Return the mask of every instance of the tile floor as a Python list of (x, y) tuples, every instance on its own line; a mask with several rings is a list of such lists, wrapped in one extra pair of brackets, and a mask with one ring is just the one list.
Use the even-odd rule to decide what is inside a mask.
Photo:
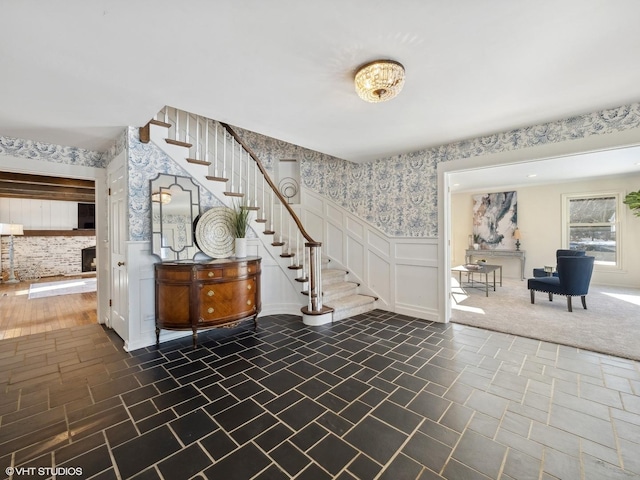
[(57, 471), (57, 478), (136, 479), (350, 479), (627, 479), (640, 477), (640, 363), (455, 324), (442, 325), (377, 310), (325, 327), (305, 327), (297, 316), (280, 315), (261, 318), (257, 332), (250, 323), (231, 330), (201, 332), (199, 349), (190, 348), (190, 337), (126, 354), (118, 337), (97, 325), (0, 341), (0, 470), (14, 469), (13, 478), (54, 478), (48, 472)]

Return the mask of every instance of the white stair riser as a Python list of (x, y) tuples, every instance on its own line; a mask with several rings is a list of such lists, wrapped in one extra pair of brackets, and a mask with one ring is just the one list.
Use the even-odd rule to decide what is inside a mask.
[(348, 287), (332, 290), (327, 291), (323, 286), (323, 304), (327, 304), (336, 299), (341, 298), (347, 296), (355, 295), (357, 292), (357, 284), (352, 284)]
[(368, 304), (362, 305), (355, 307), (338, 311), (334, 311), (334, 315), (333, 320), (335, 321), (354, 316), (360, 314), (368, 312), (376, 308), (372, 297), (372, 302)]

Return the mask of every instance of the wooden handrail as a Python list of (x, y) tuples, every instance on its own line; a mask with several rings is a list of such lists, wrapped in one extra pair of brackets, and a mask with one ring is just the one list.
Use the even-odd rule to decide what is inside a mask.
[(252, 158), (262, 173), (264, 178), (267, 182), (275, 194), (288, 211), (291, 216), (294, 220), (301, 233), (310, 245), (307, 246), (320, 246), (323, 244), (314, 240), (306, 231), (300, 220), (273, 182), (267, 172), (262, 163), (252, 150), (238, 135), (231, 126), (223, 122), (219, 122), (227, 131), (242, 147)]

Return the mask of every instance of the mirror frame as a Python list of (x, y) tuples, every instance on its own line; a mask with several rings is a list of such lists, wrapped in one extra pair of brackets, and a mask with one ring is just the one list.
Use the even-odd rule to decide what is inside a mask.
[[(152, 253), (157, 256), (163, 261), (171, 261), (192, 260), (199, 250), (195, 241), (195, 233), (194, 224), (200, 213), (200, 194), (199, 187), (191, 177), (160, 173), (150, 181), (149, 199), (150, 203), (151, 227), (151, 244)], [(154, 194), (170, 193), (172, 189), (179, 189), (188, 194), (189, 201), (181, 209), (181, 214), (185, 215), (185, 226), (190, 234), (183, 245), (165, 244), (166, 234), (168, 230), (168, 220), (165, 220), (164, 203), (153, 199)], [(174, 203), (172, 209), (176, 208)]]

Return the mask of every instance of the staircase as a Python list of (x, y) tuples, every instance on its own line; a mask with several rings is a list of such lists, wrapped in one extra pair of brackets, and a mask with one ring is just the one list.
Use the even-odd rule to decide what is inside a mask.
[(340, 320), (370, 311), (374, 308), (375, 297), (358, 294), (358, 283), (348, 281), (348, 271), (337, 269), (323, 268), (322, 273), (322, 283), (323, 301), (325, 305), (333, 309), (333, 321)]
[(166, 107), (145, 126), (140, 129), (140, 140), (144, 143), (152, 141), (222, 202), (229, 206), (233, 200), (241, 199), (244, 206), (253, 212), (251, 225), (265, 246), (279, 262), (291, 281), (301, 283), (301, 304), (305, 294), (308, 306), (301, 308), (304, 324), (319, 325), (342, 319), (372, 310), (375, 306), (375, 297), (358, 294), (358, 283), (348, 281), (348, 272), (344, 270), (327, 268), (328, 264), (323, 262), (321, 243), (310, 237), (296, 214), (277, 188), (259, 159), (229, 125), (170, 107)]

